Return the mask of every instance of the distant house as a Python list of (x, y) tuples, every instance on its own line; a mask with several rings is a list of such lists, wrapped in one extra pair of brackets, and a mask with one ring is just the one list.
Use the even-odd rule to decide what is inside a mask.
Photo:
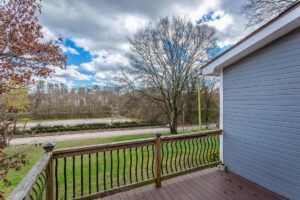
[(221, 159), (228, 169), (233, 172), (290, 199), (300, 199), (300, 1), (274, 19), (248, 36), (226, 51), (212, 60), (202, 68), (204, 74), (220, 75), (221, 79), (220, 88), (220, 128), (224, 130), (221, 142)]

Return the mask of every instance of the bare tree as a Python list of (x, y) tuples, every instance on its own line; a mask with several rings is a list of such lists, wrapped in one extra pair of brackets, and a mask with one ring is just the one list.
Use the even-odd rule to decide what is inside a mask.
[(278, 14), (286, 9), (294, 3), (300, 1), (298, 0), (271, 0), (273, 1), (267, 0), (248, 0), (246, 4), (242, 7), (242, 11), (246, 16), (248, 20), (248, 24), (247, 25), (248, 27), (252, 27), (260, 25), (266, 22), (277, 15)]
[(165, 114), (169, 122), (171, 133), (177, 134), (178, 117), (183, 107), (183, 97), (189, 86), (190, 81), (200, 75), (200, 66), (207, 58), (207, 49), (212, 48), (215, 44), (215, 29), (206, 25), (197, 25), (188, 20), (178, 17), (167, 18), (161, 18), (157, 25), (150, 24), (139, 30), (129, 41), (131, 45), (131, 50), (128, 56), (130, 62), (130, 66), (122, 67), (123, 71), (123, 75), (120, 81), (135, 90), (146, 96), (158, 105)]
[(148, 100), (150, 99), (146, 96), (142, 96), (139, 92), (134, 91), (130, 92), (127, 92), (121, 95), (119, 101), (120, 99), (120, 108), (119, 106), (121, 116), (123, 116), (129, 118), (139, 119), (143, 121), (150, 121), (155, 122), (166, 123), (167, 121), (164, 114), (159, 107), (155, 102)]
[(218, 106), (218, 94), (219, 86), (218, 88), (219, 78), (217, 77), (212, 76), (208, 77), (203, 77), (201, 80), (201, 92), (202, 104), (203, 108), (202, 108), (204, 112), (202, 112), (204, 115), (204, 123), (205, 123), (207, 128), (208, 128), (208, 124), (210, 120), (210, 117), (219, 109), (216, 109), (216, 106)]

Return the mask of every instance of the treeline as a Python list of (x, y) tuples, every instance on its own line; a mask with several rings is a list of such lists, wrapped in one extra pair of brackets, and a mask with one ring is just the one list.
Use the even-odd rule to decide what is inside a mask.
[(32, 103), (30, 110), (30, 118), (35, 119), (61, 119), (84, 118), (92, 118), (111, 117), (116, 109), (117, 101), (119, 93), (119, 89), (112, 85), (95, 85), (88, 87), (77, 87), (69, 88), (64, 84), (51, 83), (47, 83), (43, 81), (38, 81), (29, 96)]
[[(64, 84), (56, 84), (39, 81), (31, 91), (29, 96), (31, 104), (27, 117), (34, 119), (59, 119), (90, 118), (115, 117), (119, 116), (138, 119), (145, 121), (156, 121), (167, 124), (167, 120), (159, 105), (142, 95), (136, 91), (126, 91), (119, 87), (111, 84), (101, 85), (95, 85), (87, 87), (69, 88)], [(202, 119), (203, 123), (218, 123), (218, 79), (210, 77), (201, 79), (201, 103)], [(184, 107), (183, 111), (180, 115), (179, 124), (183, 125), (188, 124), (198, 124), (197, 80), (194, 80), (191, 84), (189, 91), (186, 91), (184, 97)]]

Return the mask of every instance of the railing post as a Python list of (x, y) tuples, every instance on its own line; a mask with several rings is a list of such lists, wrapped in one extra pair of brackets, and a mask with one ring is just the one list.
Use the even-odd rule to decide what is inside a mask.
[[(53, 157), (52, 154), (49, 160), (49, 163), (47, 164), (46, 171), (46, 178), (47, 176), (46, 183), (46, 200), (53, 200), (54, 193), (53, 190)], [(50, 143), (47, 144), (43, 146), (43, 147), (46, 152), (47, 153), (52, 152), (54, 148), (54, 145)]]
[(161, 134), (159, 133), (155, 133), (156, 138), (155, 147), (155, 184), (157, 188), (160, 188), (161, 186)]

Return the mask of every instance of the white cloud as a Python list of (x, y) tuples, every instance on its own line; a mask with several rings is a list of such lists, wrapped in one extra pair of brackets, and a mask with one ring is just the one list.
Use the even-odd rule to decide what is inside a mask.
[[(160, 17), (178, 15), (186, 17), (194, 21), (196, 21), (209, 11), (222, 12), (224, 18), (212, 24), (219, 30), (226, 33), (220, 34), (220, 40), (226, 40), (239, 37), (244, 31), (244, 17), (239, 13), (240, 7), (245, 0), (234, 2), (227, 0), (180, 0), (176, 1), (164, 0), (158, 0), (144, 1), (136, 0), (128, 1), (92, 0), (88, 1), (72, 0), (52, 0), (50, 1), (43, 1), (43, 12), (41, 16), (41, 22), (57, 35), (61, 34), (65, 38), (71, 38), (78, 46), (82, 46), (87, 50), (94, 52), (104, 49), (107, 51), (128, 51), (128, 46), (127, 37), (131, 37), (135, 32), (139, 28), (150, 22), (156, 22)], [(238, 31), (233, 31), (233, 27), (237, 27)]]
[(129, 63), (127, 57), (118, 52), (108, 52), (104, 50), (99, 50), (101, 51), (94, 52), (94, 57), (91, 62), (81, 64), (80, 66), (81, 68), (82, 69), (93, 72), (99, 72), (110, 71), (110, 72), (116, 69), (116, 67), (120, 66), (121, 65), (128, 65)]
[(65, 85), (69, 88), (71, 88), (75, 85), (73, 80), (67, 80), (66, 78), (53, 76), (54, 77), (49, 77), (46, 79), (42, 79), (49, 83), (54, 83), (61, 84), (61, 83)]
[(126, 42), (119, 44), (119, 47), (122, 51), (127, 52), (130, 50), (130, 44)]
[(69, 65), (71, 66), (67, 66), (66, 69), (61, 69), (57, 67), (54, 67), (55, 72), (51, 74), (51, 76), (44, 79), (38, 78), (37, 79), (46, 81), (47, 82), (52, 83), (56, 83), (60, 84), (60, 83), (64, 84), (69, 88), (71, 88), (75, 86), (76, 85), (75, 82), (79, 80), (79, 81), (86, 80), (93, 80), (93, 78), (92, 76), (83, 74), (78, 71), (79, 67), (74, 65)]
[(63, 52), (68, 53), (74, 54), (75, 55), (79, 55), (80, 53), (75, 49), (71, 47), (62, 45), (60, 46), (63, 51)]
[(177, 11), (177, 15), (185, 16), (195, 22), (208, 12), (208, 11), (216, 9), (218, 6), (218, 4), (219, 0), (208, 0), (204, 1), (200, 1), (202, 2), (195, 5), (196, 6), (191, 7), (191, 5), (187, 4), (186, 5), (178, 4), (174, 6), (174, 10)]
[(93, 80), (95, 82), (110, 82), (116, 80), (117, 77), (120, 77), (121, 74), (122, 73), (116, 70), (112, 70), (114, 71), (110, 71), (98, 72), (94, 75)]
[[(76, 0), (52, 0), (43, 2), (42, 14), (40, 16), (40, 20), (44, 28), (43, 29), (45, 39), (57, 39), (57, 36), (61, 34), (63, 38), (68, 38), (75, 42), (76, 45), (83, 48), (91, 53), (93, 61), (84, 63), (79, 66), (70, 66), (64, 71), (59, 70), (52, 76), (58, 80), (64, 78), (67, 80), (107, 80), (117, 74), (116, 69), (118, 65), (127, 65), (129, 62), (125, 55), (130, 50), (127, 38), (132, 36), (138, 29), (150, 22), (156, 23), (160, 17), (177, 15), (188, 18), (195, 22), (210, 11), (213, 11), (215, 16), (220, 16), (220, 18), (208, 23), (215, 27), (218, 31), (217, 35), (219, 39), (218, 43), (220, 46), (231, 45), (236, 42), (247, 33), (244, 27), (245, 19), (240, 12), (240, 6), (246, 1), (218, 0), (178, 0), (174, 1), (168, 0), (153, 0), (149, 1), (133, 0), (129, 1), (93, 0), (86, 1)], [(76, 49), (64, 46), (63, 51), (78, 55)], [(95, 75), (86, 75), (79, 71), (84, 70), (94, 73)]]
[(61, 77), (65, 78), (69, 80), (91, 80), (92, 77), (88, 75), (81, 73), (78, 70), (78, 66), (72, 65), (68, 66), (67, 65), (66, 69), (61, 69), (57, 67), (55, 67), (55, 71), (52, 75), (52, 77)]
[(234, 16), (221, 10), (218, 10), (214, 12), (212, 18), (215, 19), (204, 23), (213, 27), (217, 30), (217, 34), (216, 34), (218, 38), (217, 45), (221, 46), (221, 47), (234, 44), (237, 42), (249, 32), (245, 31), (241, 31), (241, 29), (242, 25), (237, 23), (240, 21), (234, 20)]
[(94, 77), (96, 80), (101, 80), (105, 79), (107, 75), (103, 73), (96, 73)]
[(44, 27), (42, 27), (41, 31), (43, 34), (44, 38), (43, 38), (45, 41), (56, 40), (58, 39), (57, 35), (49, 30), (45, 25)]
[(72, 40), (75, 42), (77, 46), (84, 48), (84, 50), (89, 51), (91, 51), (91, 49), (95, 49), (96, 47), (94, 46), (96, 46), (95, 42), (94, 42), (91, 40), (87, 38), (73, 38)]
[(118, 70), (120, 66), (124, 66), (129, 65), (129, 61), (127, 57), (122, 54), (118, 52), (108, 52), (104, 50), (102, 50), (94, 53), (93, 57), (94, 57), (91, 62), (83, 63), (80, 65), (80, 69), (92, 72), (94, 73), (93, 78), (92, 76), (93, 82), (98, 82), (105, 81), (109, 82), (114, 80), (117, 76), (121, 75), (120, 71)]
[(227, 14), (226, 14), (222, 11), (218, 11), (213, 14), (214, 15), (221, 17), (219, 18), (221, 19), (216, 19), (212, 21), (207, 22), (208, 25), (215, 27), (217, 31), (223, 32), (227, 30), (226, 29), (230, 26), (234, 26), (234, 22), (231, 15)]
[(143, 16), (127, 15), (125, 16), (120, 16), (119, 18), (119, 22), (121, 26), (122, 24), (127, 31), (127, 32), (131, 34), (135, 33), (138, 29), (144, 26), (148, 23), (148, 19), (147, 18)]

